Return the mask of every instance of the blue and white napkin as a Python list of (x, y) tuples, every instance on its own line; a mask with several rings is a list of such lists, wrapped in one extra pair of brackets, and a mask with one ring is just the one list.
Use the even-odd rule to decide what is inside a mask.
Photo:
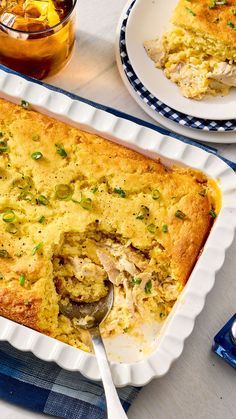
[[(35, 357), (32, 353), (19, 351), (6, 342), (0, 342), (0, 398), (4, 399), (19, 406), (33, 410), (33, 411), (68, 419), (106, 419), (106, 405), (103, 387), (101, 383), (88, 380), (78, 372), (71, 372), (61, 369), (57, 364), (42, 361)], [(128, 386), (118, 390), (119, 396), (126, 412), (130, 406), (137, 395), (140, 389), (134, 387)]]

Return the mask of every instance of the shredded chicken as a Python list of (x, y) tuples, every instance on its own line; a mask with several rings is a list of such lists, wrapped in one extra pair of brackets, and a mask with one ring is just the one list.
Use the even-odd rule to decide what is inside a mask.
[(229, 64), (226, 62), (220, 62), (215, 67), (211, 75), (212, 78), (217, 80), (222, 83), (229, 86), (232, 86), (236, 87), (236, 65), (234, 64)]
[(88, 258), (70, 257), (69, 259), (72, 265), (74, 272), (75, 276), (78, 278), (85, 277), (89, 277), (93, 276), (98, 277), (104, 277), (104, 273), (102, 268), (94, 263)]
[(113, 284), (117, 286), (121, 284), (122, 283), (121, 278), (119, 278), (120, 272), (120, 271), (117, 267), (115, 258), (112, 258), (114, 257), (108, 255), (106, 252), (99, 249), (97, 249), (96, 252), (99, 259), (104, 268), (108, 275), (109, 279)]

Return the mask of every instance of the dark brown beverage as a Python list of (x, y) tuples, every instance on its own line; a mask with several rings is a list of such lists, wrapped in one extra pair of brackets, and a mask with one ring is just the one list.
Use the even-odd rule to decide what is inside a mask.
[(65, 65), (69, 58), (74, 44), (75, 34), (74, 21), (75, 17), (73, 12), (76, 0), (0, 0), (0, 63), (5, 65), (15, 70), (39, 79), (44, 78), (55, 73)]

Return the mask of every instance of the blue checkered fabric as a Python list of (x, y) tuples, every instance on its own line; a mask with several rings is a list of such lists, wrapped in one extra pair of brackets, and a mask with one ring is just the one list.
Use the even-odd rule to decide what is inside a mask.
[[(106, 405), (103, 387), (101, 383), (88, 380), (78, 372), (71, 372), (61, 369), (57, 364), (42, 361), (34, 356), (32, 353), (21, 352), (14, 348), (6, 342), (0, 342), (0, 398), (4, 399), (10, 402), (35, 411), (62, 418), (71, 419), (106, 419)], [(125, 411), (127, 411), (140, 389), (135, 387), (128, 386), (118, 390), (119, 396)]]
[(127, 24), (129, 15), (136, 0), (129, 6), (121, 26), (119, 47), (120, 45), (120, 55), (123, 68), (129, 82), (142, 101), (153, 110), (157, 112), (161, 115), (183, 126), (208, 131), (215, 131), (220, 132), (236, 130), (236, 120), (210, 120), (193, 117), (177, 111), (173, 109), (152, 95), (144, 86), (137, 76), (129, 60), (126, 45), (125, 37)]

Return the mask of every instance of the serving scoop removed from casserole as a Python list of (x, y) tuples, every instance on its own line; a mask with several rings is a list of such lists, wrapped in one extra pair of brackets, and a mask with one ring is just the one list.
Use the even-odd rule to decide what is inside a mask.
[(167, 317), (185, 284), (202, 249), (220, 207), (219, 191), (214, 182), (202, 173), (188, 168), (166, 167), (158, 160), (154, 160), (94, 134), (88, 133), (31, 110), (29, 105), (23, 101), (21, 107), (0, 99), (0, 315), (86, 351), (91, 351), (89, 333), (81, 328), (75, 318), (71, 320), (60, 313), (60, 306), (64, 304), (99, 301), (108, 292), (107, 281), (113, 282), (115, 290), (114, 307), (101, 328), (103, 337), (126, 333), (133, 334), (135, 329), (145, 321), (162, 321)]

